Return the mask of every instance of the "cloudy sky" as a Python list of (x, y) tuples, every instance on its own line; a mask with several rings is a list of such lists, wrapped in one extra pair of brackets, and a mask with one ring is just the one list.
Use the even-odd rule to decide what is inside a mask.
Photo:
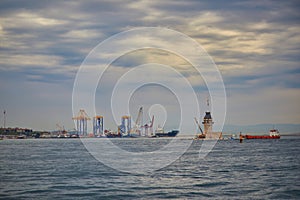
[[(1, 0), (0, 8), (0, 110), (7, 110), (7, 126), (29, 127), (35, 129), (55, 129), (58, 123), (68, 129), (75, 128), (72, 119), (72, 96), (73, 86), (77, 71), (87, 55), (101, 42), (115, 34), (140, 27), (159, 27), (172, 29), (187, 35), (197, 41), (207, 52), (215, 62), (223, 78), (227, 96), (227, 114), (226, 123), (240, 125), (267, 123), (275, 124), (282, 123), (300, 123), (300, 68), (299, 64), (300, 42), (300, 3), (296, 1), (201, 1), (194, 0), (182, 1), (160, 1), (156, 0), (142, 1), (103, 1), (45, 1), (29, 0), (23, 1)], [(187, 69), (189, 65), (185, 60), (168, 52), (157, 52), (153, 50), (148, 51), (137, 51), (121, 57), (115, 61), (107, 72), (107, 78), (100, 81), (104, 86), (97, 91), (96, 102), (109, 101), (108, 97), (102, 97), (106, 90), (111, 90), (110, 86), (104, 87), (112, 78), (116, 82), (120, 75), (136, 65), (153, 62), (171, 65), (180, 72), (185, 73), (203, 105), (207, 95), (201, 86), (205, 83), (198, 77), (193, 77), (192, 71)], [(159, 103), (163, 104), (163, 99), (167, 101), (173, 95), (162, 89), (154, 91), (162, 97)], [(147, 102), (140, 103), (137, 99), (142, 99), (142, 91), (135, 94), (136, 99), (131, 101), (132, 111), (137, 111), (134, 105), (147, 104)], [(110, 112), (106, 108), (101, 107), (102, 103), (98, 103), (99, 112), (104, 113)], [(144, 93), (150, 94), (157, 86), (144, 88)], [(1, 126), (3, 126), (3, 114), (1, 114)], [(170, 107), (170, 112), (179, 112), (172, 110)], [(155, 97), (151, 103), (155, 103)]]

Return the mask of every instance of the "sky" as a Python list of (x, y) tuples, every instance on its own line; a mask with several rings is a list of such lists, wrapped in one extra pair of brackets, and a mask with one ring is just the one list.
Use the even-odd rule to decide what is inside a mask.
[[(87, 55), (100, 43), (118, 33), (141, 27), (157, 27), (166, 28), (180, 32), (197, 41), (207, 52), (218, 68), (225, 85), (227, 100), (226, 124), (245, 125), (269, 123), (274, 124), (291, 123), (300, 124), (300, 67), (299, 63), (300, 43), (300, 1), (220, 1), (199, 1), (195, 0), (179, 1), (168, 0), (130, 1), (123, 0), (109, 1), (73, 1), (1, 0), (0, 5), (0, 92), (1, 127), (3, 125), (3, 111), (6, 110), (6, 126), (32, 128), (36, 130), (52, 130), (57, 128), (57, 124), (68, 129), (75, 128), (72, 118), (72, 94), (76, 74)], [(185, 75), (193, 87), (200, 102), (200, 112), (204, 113), (207, 95), (207, 88), (202, 78), (195, 74), (193, 67), (181, 57), (168, 52), (150, 49), (131, 52), (115, 60), (106, 72), (106, 78), (102, 79), (96, 93), (97, 113), (109, 115), (109, 99), (113, 86), (122, 75), (138, 65), (152, 62), (170, 65)], [(149, 85), (137, 91), (130, 100), (130, 112), (135, 119), (139, 106), (144, 105), (146, 110), (152, 105), (158, 103), (165, 105), (169, 114), (169, 128), (178, 122), (178, 103), (172, 92), (154, 85)], [(115, 129), (112, 122), (106, 120), (107, 128)]]

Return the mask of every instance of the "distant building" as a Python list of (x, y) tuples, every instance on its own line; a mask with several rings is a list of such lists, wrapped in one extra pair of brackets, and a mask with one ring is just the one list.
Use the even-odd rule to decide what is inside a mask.
[(17, 135), (21, 134), (28, 135), (32, 133), (33, 132), (32, 129), (25, 128), (21, 128), (15, 127), (17, 128), (12, 128), (8, 127), (10, 128), (0, 128), (0, 133), (4, 135)]
[(214, 124), (211, 114), (211, 112), (207, 111), (209, 112), (206, 112), (205, 116), (204, 116), (202, 124), (204, 125), (204, 134), (206, 135), (206, 139), (221, 139), (222, 137), (222, 133), (220, 132), (213, 132), (213, 124)]

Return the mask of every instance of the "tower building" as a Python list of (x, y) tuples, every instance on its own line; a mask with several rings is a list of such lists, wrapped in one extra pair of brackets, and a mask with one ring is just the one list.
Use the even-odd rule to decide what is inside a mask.
[(214, 122), (213, 122), (211, 114), (209, 111), (207, 111), (203, 119), (202, 125), (203, 123), (204, 127), (204, 133), (206, 136), (207, 137), (211, 136), (212, 132), (212, 127)]

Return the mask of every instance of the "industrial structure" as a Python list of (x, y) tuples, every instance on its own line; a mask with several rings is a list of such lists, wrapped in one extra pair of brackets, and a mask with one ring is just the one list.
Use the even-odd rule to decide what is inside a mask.
[(196, 117), (194, 119), (197, 125), (197, 126), (201, 133), (197, 134), (199, 133), (197, 131), (196, 138), (198, 139), (203, 138), (207, 137), (206, 136), (203, 131), (201, 127), (199, 122), (198, 121)]
[(122, 125), (118, 126), (118, 133), (122, 135), (123, 136), (130, 136), (131, 126), (131, 117), (126, 115), (124, 116), (122, 116), (121, 120), (121, 124)]
[[(107, 137), (111, 138), (120, 137), (154, 137), (155, 135), (153, 128), (154, 120), (154, 115), (150, 122), (143, 125), (143, 107), (140, 107), (138, 113), (137, 118), (132, 127), (131, 115), (125, 115), (121, 117), (121, 123), (118, 127), (118, 132), (113, 132), (109, 130), (104, 130), (104, 116), (98, 115), (92, 118), (93, 133), (88, 134), (88, 129), (87, 125), (89, 120), (92, 120), (82, 108), (77, 115), (71, 118), (76, 121), (76, 132), (79, 137)], [(60, 132), (61, 132), (65, 129), (58, 125)], [(168, 136), (168, 134), (164, 134)]]
[(87, 121), (91, 119), (83, 109), (80, 109), (79, 113), (71, 119), (76, 120), (76, 126), (77, 124), (76, 131), (77, 129), (77, 134), (81, 136), (87, 136)]
[(137, 118), (135, 122), (134, 126), (130, 131), (130, 135), (133, 136), (141, 136), (142, 132), (141, 127), (142, 129), (143, 119), (143, 107), (140, 107)]
[(138, 110), (138, 115), (134, 125), (132, 129), (130, 129), (130, 136), (132, 137), (149, 136), (153, 136), (154, 132), (153, 129), (154, 117), (153, 115), (152, 119), (148, 125), (147, 123), (143, 125), (143, 107), (140, 107), (139, 112)]
[(93, 119), (93, 132), (94, 136), (99, 136), (97, 137), (104, 136), (104, 120), (103, 116), (95, 116)]
[(154, 116), (152, 116), (152, 119), (149, 124), (144, 124), (146, 125), (142, 126), (142, 128), (144, 131), (144, 136), (152, 136), (154, 135), (153, 126), (154, 120)]
[(57, 136), (60, 137), (67, 137), (67, 132), (64, 127), (63, 125), (63, 127), (58, 124), (60, 123), (57, 123), (56, 126), (58, 128), (56, 132)]

